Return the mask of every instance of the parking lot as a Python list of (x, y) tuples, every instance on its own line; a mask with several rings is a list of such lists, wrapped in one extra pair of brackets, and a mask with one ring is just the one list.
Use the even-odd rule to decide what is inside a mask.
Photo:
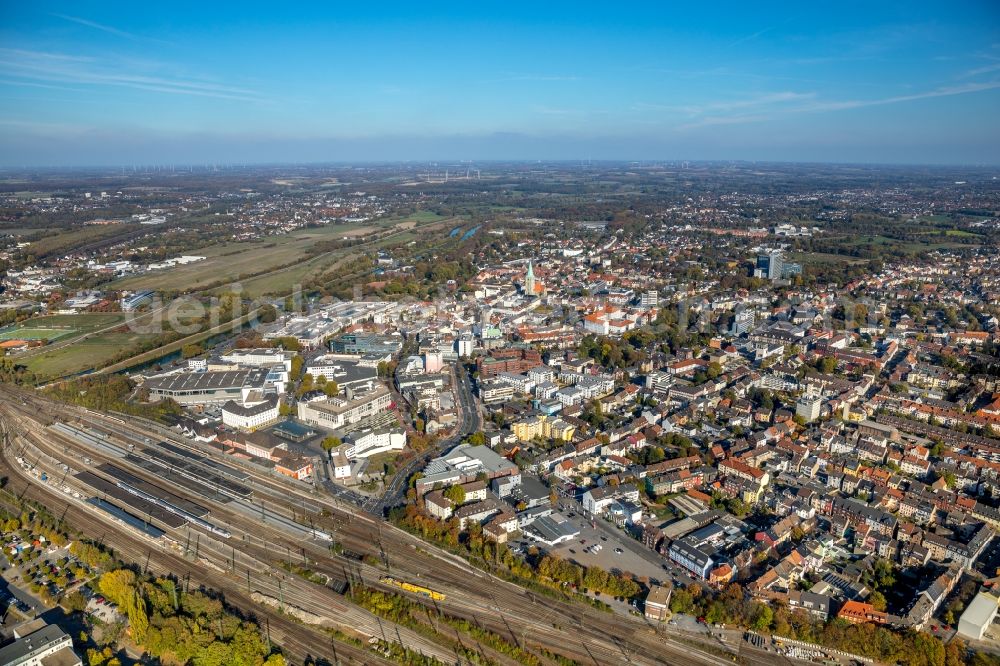
[(560, 503), (560, 514), (566, 517), (581, 532), (573, 539), (550, 548), (525, 537), (510, 541), (509, 546), (516, 552), (535, 546), (586, 567), (596, 566), (609, 571), (627, 572), (637, 577), (646, 577), (661, 583), (668, 582), (676, 586), (706, 583), (694, 579), (683, 569), (668, 559), (652, 551), (613, 524), (601, 519), (592, 521), (584, 516), (580, 505), (569, 499), (563, 499)]
[(605, 570), (627, 572), (640, 577), (647, 577), (662, 581), (668, 576), (657, 560), (662, 558), (651, 552), (644, 552), (640, 555), (638, 551), (645, 550), (644, 546), (610, 524), (594, 527), (592, 523), (575, 511), (563, 511), (575, 528), (580, 529), (580, 534), (571, 541), (560, 544), (551, 549), (553, 553), (584, 566), (597, 566)]
[(85, 612), (107, 624), (113, 624), (123, 620), (115, 607), (101, 597), (95, 596), (88, 600)]

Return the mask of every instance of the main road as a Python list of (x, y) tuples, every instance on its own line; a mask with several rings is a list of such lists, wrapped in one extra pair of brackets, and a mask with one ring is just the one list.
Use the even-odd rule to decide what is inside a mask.
[(404, 503), (409, 478), (417, 471), (425, 466), (430, 459), (460, 443), (463, 438), (479, 430), (481, 423), (481, 418), (472, 391), (469, 375), (465, 368), (459, 363), (453, 373), (453, 381), (459, 409), (459, 423), (454, 434), (450, 437), (437, 442), (435, 446), (410, 459), (406, 464), (399, 468), (385, 489), (383, 496), (373, 508), (373, 512), (381, 516), (389, 509)]

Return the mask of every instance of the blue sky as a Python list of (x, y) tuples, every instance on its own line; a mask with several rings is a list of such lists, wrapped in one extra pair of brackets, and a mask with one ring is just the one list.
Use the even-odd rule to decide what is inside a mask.
[(415, 3), (233, 3), (201, 3), (85, 3), (4, 3), (0, 9), (0, 164), (11, 166), (296, 161), (555, 159), (717, 159), (1000, 164), (1000, 2), (730, 3)]

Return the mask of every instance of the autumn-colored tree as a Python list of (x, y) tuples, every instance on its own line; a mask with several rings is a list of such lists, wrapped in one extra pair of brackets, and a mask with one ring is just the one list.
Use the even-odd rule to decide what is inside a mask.
[(459, 485), (452, 485), (443, 492), (444, 497), (450, 500), (457, 505), (465, 504), (466, 493), (463, 487)]

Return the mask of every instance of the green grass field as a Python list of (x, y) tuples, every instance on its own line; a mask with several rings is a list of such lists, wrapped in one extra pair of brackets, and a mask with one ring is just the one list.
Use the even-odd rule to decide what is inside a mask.
[(51, 342), (62, 338), (80, 334), (86, 334), (124, 322), (126, 318), (122, 313), (82, 313), (75, 315), (55, 315), (33, 318), (14, 326), (7, 327), (0, 332), (0, 340), (21, 339), (29, 340), (40, 339), (46, 339)]
[(12, 327), (0, 331), (0, 341), (13, 340), (45, 340), (52, 341), (65, 336), (79, 332), (75, 329), (63, 329), (41, 328), (26, 327), (22, 328), (18, 327)]
[(941, 241), (943, 242), (932, 242), (928, 238), (928, 242), (906, 241), (879, 235), (877, 236), (862, 236), (842, 241), (846, 245), (854, 246), (875, 245), (888, 246), (912, 254), (943, 249), (967, 248), (972, 246), (964, 243)]
[(53, 315), (34, 318), (22, 323), (27, 327), (43, 329), (52, 328), (68, 328), (75, 329), (81, 333), (88, 333), (126, 321), (126, 315), (119, 313), (82, 313), (74, 315)]
[(56, 378), (102, 367), (108, 364), (124, 350), (135, 346), (147, 336), (141, 334), (129, 332), (122, 333), (111, 331), (62, 347), (46, 351), (25, 361), (26, 367), (40, 377)]
[[(127, 315), (120, 313), (82, 313), (77, 315), (55, 315), (36, 318), (24, 322), (21, 328), (9, 327), (0, 334), (0, 339), (29, 339), (30, 333), (39, 332), (35, 339), (47, 338), (51, 346), (30, 350), (24, 355), (17, 358), (31, 370), (41, 377), (56, 377), (101, 367), (124, 350), (134, 346), (151, 334), (122, 330), (121, 325), (126, 322)], [(74, 337), (93, 334), (89, 338), (72, 341)]]

